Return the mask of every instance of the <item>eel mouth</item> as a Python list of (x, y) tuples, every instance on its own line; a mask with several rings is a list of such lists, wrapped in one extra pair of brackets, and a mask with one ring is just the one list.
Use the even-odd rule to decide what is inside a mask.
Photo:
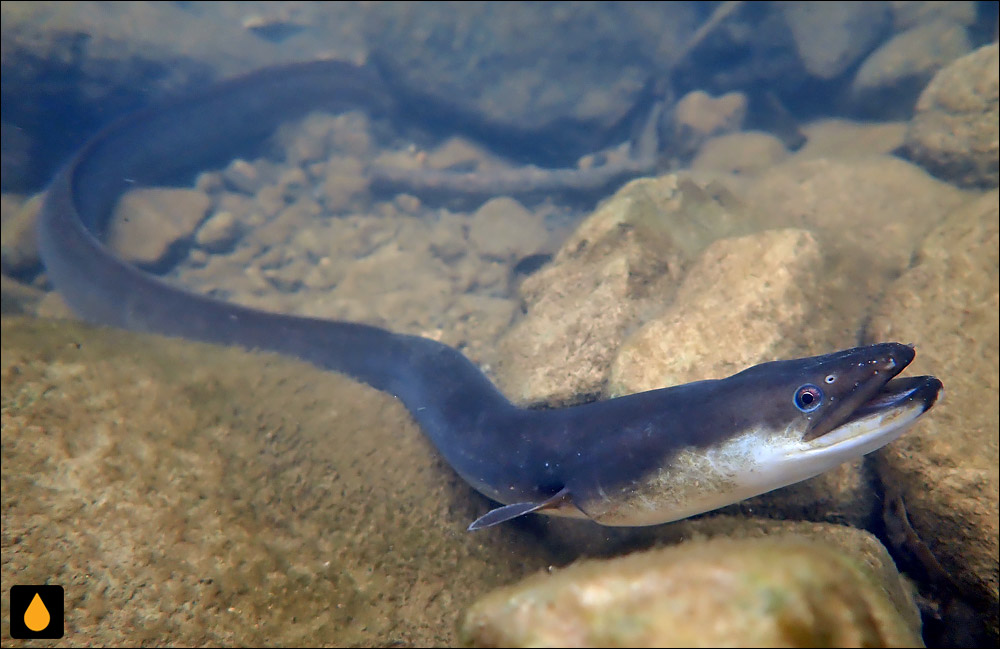
[(892, 409), (914, 404), (921, 406), (923, 412), (933, 407), (943, 390), (943, 383), (934, 376), (918, 376), (916, 377), (897, 378), (889, 381), (870, 398), (857, 408), (847, 421), (858, 419)]
[(843, 435), (832, 435), (836, 431), (853, 430), (885, 428), (900, 418), (910, 421), (920, 416), (934, 405), (943, 389), (941, 381), (932, 376), (896, 378), (913, 360), (915, 353), (911, 346), (894, 344), (888, 352), (855, 361), (857, 370), (866, 374), (856, 382), (854, 389), (841, 397), (840, 403), (815, 422), (804, 437), (804, 441), (826, 446), (824, 442), (835, 443), (835, 439), (823, 440), (827, 435), (843, 439)]
[(830, 453), (846, 457), (867, 454), (900, 437), (913, 423), (936, 403), (943, 390), (943, 385), (940, 380), (932, 376), (918, 376), (890, 380), (873, 395), (850, 413), (846, 418), (838, 422), (821, 435), (805, 439), (807, 448), (813, 452)]

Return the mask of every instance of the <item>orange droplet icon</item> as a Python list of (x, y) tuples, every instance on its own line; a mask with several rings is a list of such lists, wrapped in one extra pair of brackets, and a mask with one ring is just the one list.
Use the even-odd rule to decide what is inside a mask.
[(28, 629), (35, 632), (39, 632), (45, 629), (50, 623), (50, 616), (49, 612), (42, 601), (38, 593), (36, 593), (26, 610), (24, 616), (24, 622)]

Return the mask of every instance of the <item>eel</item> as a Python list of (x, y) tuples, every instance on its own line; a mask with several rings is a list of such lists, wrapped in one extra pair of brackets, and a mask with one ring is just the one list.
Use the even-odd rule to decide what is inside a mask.
[(37, 222), (40, 249), (50, 281), (80, 318), (102, 325), (291, 355), (327, 370), (341, 372), (399, 398), (446, 461), (470, 486), (501, 505), (472, 523), (468, 529), (480, 529), (533, 512), (590, 519), (602, 525), (635, 526), (663, 523), (709, 510), (817, 475), (844, 461), (866, 454), (896, 438), (935, 403), (943, 384), (932, 376), (896, 378), (914, 357), (913, 347), (889, 341), (809, 358), (763, 363), (725, 379), (697, 382), (562, 408), (528, 409), (513, 405), (471, 361), (446, 344), (369, 325), (272, 313), (229, 303), (179, 289), (120, 260), (100, 242), (114, 204), (125, 191), (138, 184), (166, 184), (247, 150), (282, 122), (314, 109), (356, 107), (393, 113), (391, 96), (371, 69), (337, 61), (321, 61), (269, 69), (219, 84), (190, 97), (168, 102), (114, 122), (90, 140), (52, 180)]

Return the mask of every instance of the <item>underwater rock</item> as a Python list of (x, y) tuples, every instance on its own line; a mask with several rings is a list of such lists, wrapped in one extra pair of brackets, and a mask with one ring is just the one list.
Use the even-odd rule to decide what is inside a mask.
[(262, 161), (255, 161), (251, 163), (241, 158), (235, 158), (225, 168), (217, 172), (205, 172), (198, 177), (198, 188), (207, 191), (217, 190), (220, 186), (224, 186), (236, 192), (249, 195), (254, 194), (260, 190), (265, 182), (272, 181), (276, 172), (273, 166)]
[(821, 79), (833, 79), (848, 69), (876, 45), (890, 26), (888, 3), (882, 2), (852, 3), (830, 3), (790, 2), (778, 5), (792, 33), (800, 59), (810, 74)]
[(366, 39), (372, 60), (392, 86), (420, 110), (449, 125), (471, 127), (496, 150), (523, 157), (525, 151), (532, 151), (535, 164), (558, 166), (570, 164), (580, 156), (624, 139), (621, 127), (646, 98), (657, 76), (669, 68), (700, 24), (706, 20), (701, 7), (680, 3), (629, 3), (554, 5), (535, 3), (512, 5), (467, 3), (414, 5), (402, 4), (371, 4), (364, 14)]
[(527, 210), (520, 202), (508, 197), (498, 197), (488, 201), (478, 208), (472, 216), (468, 228), (469, 243), (484, 257), (505, 262), (545, 251), (548, 247), (550, 235), (538, 216)]
[(223, 210), (215, 212), (200, 226), (195, 236), (195, 243), (204, 250), (217, 253), (231, 249), (241, 233), (241, 225), (232, 212)]
[(892, 2), (891, 6), (894, 28), (898, 30), (904, 30), (936, 20), (943, 19), (966, 26), (972, 26), (977, 21), (977, 3), (970, 0), (956, 0), (945, 2)]
[(870, 155), (888, 155), (902, 146), (906, 127), (906, 122), (860, 122), (837, 118), (827, 118), (814, 121), (802, 128), (807, 140), (804, 146), (796, 152), (795, 157), (797, 161), (820, 158), (853, 158)]
[(851, 102), (861, 114), (882, 119), (896, 116), (905, 117), (911, 114), (917, 98), (927, 83), (939, 69), (972, 50), (965, 27), (948, 19), (938, 19), (912, 28), (894, 36), (868, 56), (855, 75), (850, 88)]
[(486, 534), (467, 534), (465, 527), (489, 506), (441, 460), (397, 400), (340, 376), (290, 359), (79, 324), (5, 317), (0, 323), (2, 347), (2, 441), (3, 573), (26, 583), (53, 583), (66, 586), (66, 639), (113, 645), (450, 646), (456, 644), (455, 625), (462, 604), (550, 564), (564, 562), (531, 532), (508, 527)]
[(10, 194), (3, 194), (0, 204), (2, 211), (2, 229), (0, 229), (0, 266), (4, 274), (14, 277), (25, 277), (38, 272), (42, 268), (35, 233), (35, 221), (43, 199), (43, 195), (37, 195), (26, 200), (18, 196)]
[(44, 291), (16, 281), (10, 278), (5, 274), (0, 274), (0, 311), (4, 316), (21, 315), (30, 315), (34, 314), (43, 298), (48, 294)]
[(891, 286), (871, 324), (870, 340), (904, 340), (916, 344), (917, 356), (912, 368), (915, 373), (933, 373), (945, 383), (945, 399), (911, 431), (880, 452), (885, 482), (900, 492), (913, 529), (951, 578), (958, 583), (963, 596), (990, 614), (977, 616), (997, 631), (996, 613), (1000, 596), (998, 529), (1000, 478), (998, 464), (998, 370), (998, 244), (998, 193), (993, 191), (958, 208), (928, 236), (917, 255), (915, 264)]
[(118, 256), (131, 263), (148, 268), (161, 267), (174, 261), (180, 252), (179, 248), (189, 243), (196, 229), (205, 217), (210, 203), (209, 195), (201, 191), (169, 188), (144, 188), (132, 191), (124, 195), (117, 205), (109, 222), (107, 244)]
[[(758, 538), (730, 538), (696, 539), (677, 545), (604, 561), (584, 561), (551, 573), (532, 576), (518, 584), (495, 591), (473, 605), (462, 622), (461, 635), (466, 644), (481, 647), (571, 646), (583, 647), (852, 646), (895, 647), (921, 646), (919, 616), (906, 588), (885, 549), (866, 532), (826, 525), (810, 534), (781, 533)], [(821, 538), (825, 530), (853, 539), (853, 550), (840, 549)]]
[(360, 205), (364, 205), (367, 199), (370, 181), (366, 175), (361, 161), (354, 157), (342, 155), (332, 155), (322, 163), (325, 171), (325, 177), (322, 183), (321, 189), (324, 206), (329, 213), (338, 214), (345, 212), (350, 208), (357, 209)]
[(795, 227), (809, 229), (815, 234), (824, 254), (823, 284), (830, 310), (822, 315), (822, 323), (840, 330), (832, 333), (825, 343), (832, 349), (854, 345), (878, 298), (892, 280), (908, 267), (914, 250), (930, 230), (952, 209), (965, 200), (966, 194), (949, 184), (935, 179), (918, 166), (888, 155), (864, 155), (809, 159), (813, 152), (805, 152), (803, 160), (796, 156), (754, 178), (746, 191), (745, 200), (750, 209), (774, 227)]
[(565, 241), (552, 263), (525, 279), (520, 288), (527, 312), (501, 340), (501, 360), (497, 378), (504, 392), (515, 401), (568, 403), (601, 392), (614, 353), (643, 311), (668, 303), (686, 264), (714, 239), (735, 229), (735, 217), (720, 200), (692, 181), (673, 176), (633, 181), (600, 207)]
[(814, 237), (805, 230), (780, 229), (716, 241), (704, 251), (689, 269), (677, 290), (672, 304), (659, 316), (649, 320), (620, 345), (611, 369), (606, 393), (616, 396), (711, 378), (723, 378), (764, 361), (795, 356), (802, 342), (796, 333), (806, 327), (806, 322), (822, 292), (822, 253)]
[(788, 156), (788, 152), (780, 139), (773, 135), (757, 131), (745, 131), (711, 138), (703, 143), (691, 163), (691, 169), (697, 172), (712, 171), (745, 175), (752, 175), (781, 162)]
[(742, 128), (748, 108), (748, 98), (743, 92), (730, 92), (716, 98), (701, 90), (690, 92), (680, 99), (673, 108), (672, 132), (663, 145), (670, 154), (682, 160), (689, 160), (708, 138), (734, 133)]
[(924, 90), (917, 103), (916, 114), (911, 121), (906, 136), (906, 149), (910, 157), (935, 174), (962, 186), (996, 186), (1000, 180), (1000, 77), (1000, 46), (994, 42), (960, 58), (938, 72)]

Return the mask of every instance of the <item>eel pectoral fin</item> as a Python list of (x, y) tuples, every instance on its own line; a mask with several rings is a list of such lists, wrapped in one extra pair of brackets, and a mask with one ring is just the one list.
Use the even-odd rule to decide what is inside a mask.
[(557, 507), (569, 498), (569, 491), (566, 487), (553, 496), (541, 502), (530, 502), (516, 503), (493, 509), (470, 524), (467, 531), (473, 531), (493, 526), (536, 511)]

